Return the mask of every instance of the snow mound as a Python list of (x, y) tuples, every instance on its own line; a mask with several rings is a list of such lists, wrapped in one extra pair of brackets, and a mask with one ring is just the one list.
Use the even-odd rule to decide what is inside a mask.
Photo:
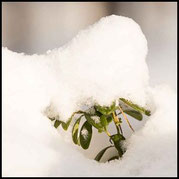
[[(159, 86), (153, 89), (148, 86), (148, 69), (145, 60), (147, 52), (147, 42), (140, 28), (132, 19), (119, 16), (110, 16), (104, 18), (89, 28), (80, 32), (71, 42), (61, 48), (50, 51), (43, 55), (34, 55), (30, 56), (13, 52), (5, 48), (2, 49), (3, 67), (3, 92), (3, 118), (2, 122), (3, 128), (3, 143), (2, 160), (3, 176), (176, 176), (176, 96), (170, 88), (166, 86)], [(51, 103), (53, 107), (52, 115), (59, 112), (61, 119), (67, 120), (71, 113), (81, 108), (86, 103), (90, 106), (96, 102), (102, 105), (110, 104), (113, 100), (120, 97), (123, 97), (131, 100), (136, 103), (144, 106), (148, 103), (152, 110), (152, 114), (142, 129), (139, 130), (127, 140), (127, 150), (122, 160), (114, 161), (107, 163), (101, 163), (88, 159), (77, 150), (76, 146), (66, 143), (62, 135), (60, 135), (43, 113), (44, 109)], [(71, 140), (70, 132), (66, 137)]]
[(145, 106), (146, 104), (146, 93), (145, 89), (148, 84), (148, 68), (145, 59), (147, 52), (147, 41), (138, 24), (131, 19), (126, 17), (112, 15), (112, 16), (102, 18), (101, 20), (85, 30), (83, 30), (68, 44), (57, 50), (49, 52), (50, 55), (56, 54), (56, 58), (58, 62), (56, 67), (59, 89), (53, 100), (55, 106), (60, 115), (61, 119), (65, 121), (70, 117), (73, 112), (79, 110), (87, 101), (89, 106), (94, 104), (95, 102), (101, 105), (110, 105), (115, 100), (121, 97), (129, 99), (138, 104)]

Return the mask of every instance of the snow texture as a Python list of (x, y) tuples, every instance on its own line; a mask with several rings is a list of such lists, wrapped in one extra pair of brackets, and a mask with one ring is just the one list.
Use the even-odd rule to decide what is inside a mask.
[(100, 121), (100, 117), (96, 116), (92, 116), (91, 118), (96, 122), (94, 123), (99, 123)]
[[(162, 85), (152, 88), (148, 85), (149, 76), (148, 70), (145, 60), (147, 53), (147, 42), (138, 24), (129, 18), (114, 15), (108, 17), (102, 18), (99, 22), (80, 32), (71, 42), (60, 48), (50, 51), (43, 55), (35, 55), (30, 56), (13, 52), (5, 48), (2, 49), (3, 65), (3, 94), (3, 129), (3, 149), (2, 154), (3, 158), (2, 162), (3, 176), (176, 176), (177, 168), (176, 159), (177, 155), (176, 150), (176, 94), (166, 85)], [(125, 144), (128, 149), (121, 160), (116, 160), (109, 163), (99, 163), (86, 157), (71, 141), (71, 134), (70, 130), (64, 134), (60, 131), (56, 130), (51, 122), (44, 114), (44, 110), (48, 111), (48, 116), (55, 116), (59, 115), (60, 119), (66, 121), (73, 112), (83, 108), (86, 104), (89, 107), (95, 103), (103, 105), (107, 105), (120, 97), (127, 98), (140, 105), (147, 106), (151, 109), (152, 114), (141, 128), (128, 138)], [(96, 143), (96, 147), (101, 144)]]

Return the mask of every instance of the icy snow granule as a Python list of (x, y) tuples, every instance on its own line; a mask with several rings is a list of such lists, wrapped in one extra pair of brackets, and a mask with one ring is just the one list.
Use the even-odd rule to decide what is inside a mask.
[[(59, 49), (50, 51), (46, 54), (42, 55), (33, 55), (31, 56), (12, 52), (5, 48), (2, 49), (3, 55), (3, 119), (2, 123), (3, 127), (3, 138), (2, 164), (3, 176), (176, 176), (176, 95), (167, 86), (160, 86), (152, 89), (148, 85), (148, 69), (145, 60), (147, 52), (147, 42), (140, 28), (132, 19), (115, 15), (103, 18), (95, 24), (87, 29), (82, 31), (69, 43)], [(122, 160), (113, 161), (109, 163), (101, 164), (87, 158), (77, 150), (73, 144), (66, 143), (62, 137), (43, 113), (48, 106), (48, 114), (53, 117), (59, 115), (61, 119), (67, 120), (71, 113), (81, 108), (85, 105), (90, 106), (96, 102), (106, 106), (119, 97), (127, 98), (138, 104), (145, 106), (148, 102), (152, 111), (152, 115), (142, 129), (134, 133), (126, 142), (127, 150)], [(71, 134), (68, 132), (71, 141)]]

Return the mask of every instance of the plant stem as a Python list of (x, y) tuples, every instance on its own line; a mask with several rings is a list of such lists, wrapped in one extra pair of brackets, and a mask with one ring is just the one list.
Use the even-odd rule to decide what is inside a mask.
[(120, 131), (117, 125), (115, 124), (117, 130), (117, 134), (118, 132), (120, 135)]
[(109, 137), (111, 137), (111, 135), (107, 130), (106, 132)]
[(121, 125), (119, 123), (119, 119), (117, 117), (115, 112), (112, 113), (113, 117), (113, 121), (114, 123), (118, 134), (120, 134), (120, 131), (118, 125)]
[(119, 127), (122, 135), (123, 135), (123, 133), (121, 125), (119, 123)]
[(119, 119), (117, 117), (114, 112), (112, 113), (113, 117), (114, 123), (117, 124), (119, 123)]
[(105, 129), (105, 133), (110, 137), (111, 137), (111, 135), (108, 131), (106, 127)]
[(129, 121), (123, 111), (121, 107), (120, 106), (119, 104), (119, 109), (124, 117), (124, 118), (133, 132), (134, 132), (134, 130), (131, 125)]

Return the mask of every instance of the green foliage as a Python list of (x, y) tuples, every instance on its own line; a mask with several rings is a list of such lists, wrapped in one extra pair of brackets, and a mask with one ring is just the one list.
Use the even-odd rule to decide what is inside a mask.
[[(124, 154), (125, 150), (122, 144), (125, 139), (123, 135), (122, 129), (121, 127), (122, 119), (119, 115), (123, 115), (123, 119), (127, 120), (129, 127), (131, 127), (131, 126), (128, 120), (124, 115), (123, 112), (132, 117), (140, 121), (144, 118), (143, 117), (142, 113), (148, 116), (150, 115), (150, 111), (138, 105), (133, 103), (130, 101), (123, 98), (119, 98), (123, 103), (127, 104), (128, 108), (126, 109), (121, 109), (123, 108), (120, 103), (120, 100), (118, 105), (116, 105), (114, 101), (110, 106), (104, 106), (96, 105), (92, 107), (88, 111), (78, 111), (73, 113), (66, 123), (60, 120), (56, 120), (56, 118), (54, 117), (49, 117), (50, 121), (54, 121), (54, 127), (57, 128), (61, 125), (64, 130), (68, 129), (72, 120), (76, 113), (77, 114), (82, 116), (78, 117), (74, 123), (72, 130), (72, 139), (74, 143), (75, 144), (80, 146), (85, 150), (89, 148), (92, 137), (92, 128), (94, 127), (100, 133), (106, 133), (109, 138), (109, 140), (112, 145), (109, 146), (101, 150), (96, 156), (94, 160), (98, 161), (99, 162), (103, 156), (106, 151), (107, 150), (112, 147), (115, 147), (119, 155), (111, 157), (108, 161), (119, 159)], [(108, 126), (112, 121), (115, 126), (118, 133), (111, 135), (108, 130)], [(80, 125), (80, 122), (82, 119), (85, 120), (81, 128), (82, 129), (79, 129)], [(116, 113), (120, 111), (120, 113)]]
[(119, 156), (115, 156), (111, 157), (108, 161), (108, 162), (114, 160), (119, 159)]
[(107, 122), (108, 124), (112, 122), (113, 118), (112, 115), (108, 115), (110, 116), (107, 116)]
[(119, 135), (120, 134), (116, 134), (112, 136), (111, 135), (112, 142), (113, 140), (114, 145), (118, 152), (120, 158), (121, 156), (122, 158), (123, 153), (124, 153), (122, 148), (121, 141), (126, 139), (121, 139)]
[(108, 125), (107, 117), (104, 115), (103, 114), (100, 118), (101, 123), (104, 128)]
[(92, 125), (87, 122), (89, 121), (86, 121), (83, 125), (80, 131), (80, 143), (82, 148), (85, 149), (85, 150), (89, 148), (90, 143), (92, 136)]
[(137, 111), (133, 110), (124, 110), (125, 113), (140, 121), (141, 121), (143, 117), (141, 113)]
[(55, 117), (51, 118), (52, 117), (47, 117), (52, 121), (56, 120), (55, 119)]
[(120, 98), (120, 100), (127, 104), (127, 105), (131, 107), (135, 110), (143, 113), (148, 116), (152, 115), (150, 114), (152, 113), (148, 110), (147, 110), (144, 108), (138, 105), (133, 103), (130, 101), (123, 98)]
[[(93, 127), (97, 128), (98, 130), (100, 130), (100, 131), (104, 131), (104, 126), (102, 125), (101, 121), (99, 121), (98, 123), (97, 122), (95, 122), (95, 120), (92, 119), (92, 116), (89, 115), (89, 114), (85, 114), (85, 117), (90, 125), (91, 124)], [(94, 117), (94, 116), (93, 117)]]
[(78, 135), (79, 124), (81, 119), (83, 116), (83, 115), (79, 117), (76, 121), (73, 127), (72, 132), (72, 137), (73, 141), (75, 144), (79, 144)]
[(97, 111), (104, 115), (108, 115), (115, 111), (117, 109), (114, 102), (113, 102), (111, 106), (110, 107), (97, 105), (95, 107)]
[(62, 123), (62, 128), (65, 130), (67, 130), (72, 120), (72, 118), (68, 120), (67, 123), (63, 122)]
[(54, 127), (57, 128), (58, 128), (58, 127), (61, 123), (61, 121), (57, 120), (56, 120), (54, 124)]
[(94, 160), (99, 161), (100, 161), (100, 160), (105, 152), (106, 152), (106, 150), (114, 146), (109, 146), (105, 148), (99, 152), (96, 156)]

